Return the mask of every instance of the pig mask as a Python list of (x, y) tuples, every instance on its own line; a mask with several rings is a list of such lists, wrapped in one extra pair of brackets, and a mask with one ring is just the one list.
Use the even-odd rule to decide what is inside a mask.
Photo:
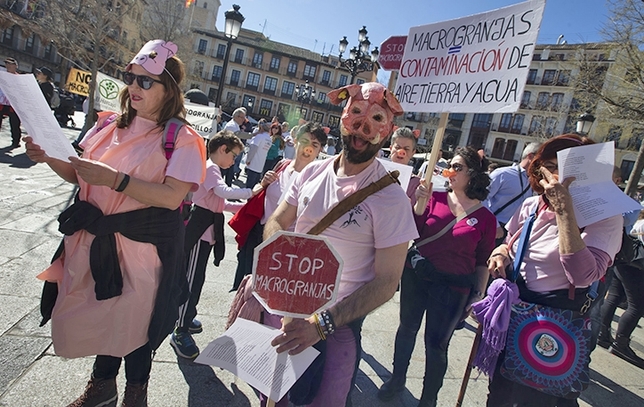
[(337, 105), (348, 98), (347, 104), (343, 111), (340, 130), (343, 136), (352, 135), (357, 136), (375, 145), (388, 137), (393, 132), (393, 117), (402, 115), (403, 111), (401, 106), (395, 96), (379, 83), (370, 82), (359, 85), (353, 84), (329, 92), (328, 96), (331, 102)]

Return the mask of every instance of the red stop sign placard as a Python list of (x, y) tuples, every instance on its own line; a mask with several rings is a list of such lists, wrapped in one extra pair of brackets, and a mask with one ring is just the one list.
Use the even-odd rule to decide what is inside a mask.
[(396, 70), (400, 69), (401, 64), (407, 39), (407, 35), (403, 36), (394, 36), (390, 37), (381, 44), (380, 54), (377, 61), (384, 70)]
[(343, 262), (339, 255), (324, 237), (298, 234), (290, 232), (280, 231), (258, 246), (254, 252), (253, 275), (253, 293), (260, 303), (272, 313), (285, 316), (305, 318), (322, 309), (336, 298)]

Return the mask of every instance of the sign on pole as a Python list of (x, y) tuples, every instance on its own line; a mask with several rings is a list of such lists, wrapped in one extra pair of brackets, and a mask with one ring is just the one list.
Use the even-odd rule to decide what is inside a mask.
[(388, 71), (400, 69), (402, 59), (404, 54), (405, 46), (408, 37), (406, 36), (394, 36), (390, 37), (381, 44), (380, 53), (378, 58), (378, 62), (382, 69)]
[(454, 20), (410, 28), (395, 90), (395, 94), (405, 111), (424, 112), (492, 113), (516, 111), (519, 107), (539, 29), (545, 5), (545, 0), (532, 0), (503, 8)]
[(253, 275), (253, 294), (264, 307), (274, 314), (297, 318), (307, 318), (312, 314), (323, 309), (326, 305), (335, 301), (337, 294), (343, 262), (340, 256), (324, 237), (280, 231), (258, 246), (254, 252)]

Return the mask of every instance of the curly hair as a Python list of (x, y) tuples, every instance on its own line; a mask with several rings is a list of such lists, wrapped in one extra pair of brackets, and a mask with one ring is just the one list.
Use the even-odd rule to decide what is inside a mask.
[(489, 176), (486, 172), (488, 168), (489, 162), (485, 156), (480, 155), (473, 147), (468, 146), (466, 147), (460, 147), (455, 150), (454, 157), (459, 156), (464, 160), (468, 168), (467, 173), (470, 179), (466, 188), (465, 193), (468, 198), (482, 201), (486, 199), (488, 194), (488, 187), (491, 182)]
[(542, 175), (540, 169), (544, 162), (548, 160), (552, 160), (557, 158), (557, 152), (569, 148), (596, 143), (594, 141), (586, 137), (575, 134), (564, 134), (550, 139), (541, 145), (539, 149), (536, 153), (533, 160), (528, 168), (529, 181), (532, 188), (537, 194), (541, 195), (544, 191), (539, 182), (542, 178)]
[[(173, 56), (166, 61), (165, 69), (159, 77), (166, 91), (164, 97), (164, 102), (160, 108), (157, 123), (162, 129), (170, 118), (177, 118), (188, 124), (185, 119), (186, 113), (183, 94), (179, 86), (185, 76), (185, 68), (183, 63), (177, 56)], [(124, 86), (120, 93), (119, 97), (122, 113), (117, 121), (117, 128), (125, 128), (129, 126), (137, 114), (136, 110), (131, 107), (129, 91), (127, 86)]]

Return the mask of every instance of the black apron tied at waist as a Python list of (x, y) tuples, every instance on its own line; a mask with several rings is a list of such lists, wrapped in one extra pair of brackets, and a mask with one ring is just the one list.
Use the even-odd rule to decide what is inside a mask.
[[(182, 302), (182, 289), (187, 287), (185, 274), (183, 250), (185, 231), (183, 220), (178, 210), (153, 207), (105, 216), (100, 209), (85, 201), (78, 200), (58, 217), (59, 231), (68, 236), (84, 229), (95, 236), (90, 248), (89, 261), (92, 275), (95, 282), (95, 291), (97, 300), (106, 300), (120, 295), (122, 291), (123, 281), (114, 233), (119, 233), (131, 240), (154, 244), (163, 267), (158, 288), (148, 334), (151, 347), (155, 350), (172, 330), (177, 319), (179, 306)], [(42, 326), (49, 319), (54, 302), (44, 296), (53, 294), (51, 289), (46, 286), (43, 295), (41, 310), (43, 317)], [(63, 252), (60, 247), (53, 260), (57, 259)], [(42, 304), (48, 304), (45, 309)]]

